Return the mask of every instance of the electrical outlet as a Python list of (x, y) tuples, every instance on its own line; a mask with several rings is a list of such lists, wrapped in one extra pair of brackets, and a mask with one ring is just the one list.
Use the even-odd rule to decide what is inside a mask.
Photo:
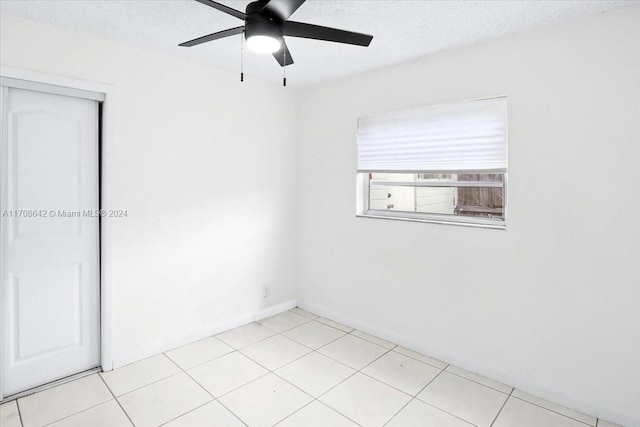
[(269, 296), (269, 286), (267, 285), (266, 284), (263, 288), (263, 297), (266, 298)]

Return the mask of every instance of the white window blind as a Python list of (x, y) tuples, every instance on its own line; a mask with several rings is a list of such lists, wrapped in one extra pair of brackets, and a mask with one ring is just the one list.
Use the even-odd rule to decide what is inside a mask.
[(438, 105), (404, 112), (360, 118), (358, 122), (358, 172), (405, 172), (480, 171), (506, 172), (507, 164), (507, 97), (494, 98)]

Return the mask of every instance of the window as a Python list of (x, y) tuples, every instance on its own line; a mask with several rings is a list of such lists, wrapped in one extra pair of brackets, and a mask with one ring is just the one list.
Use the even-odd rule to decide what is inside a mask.
[(507, 174), (507, 97), (486, 99), (439, 105), (412, 111), (360, 118), (358, 122), (358, 216), (411, 220), (501, 228), (505, 228), (505, 201)]

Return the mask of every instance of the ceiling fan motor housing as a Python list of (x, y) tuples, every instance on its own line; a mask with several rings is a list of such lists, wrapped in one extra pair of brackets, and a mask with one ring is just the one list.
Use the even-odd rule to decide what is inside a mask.
[(283, 40), (283, 30), (282, 26), (283, 22), (278, 17), (263, 13), (259, 13), (256, 11), (251, 11), (252, 2), (247, 9), (247, 13), (245, 21), (245, 38), (249, 38), (253, 36), (268, 36), (279, 40)]

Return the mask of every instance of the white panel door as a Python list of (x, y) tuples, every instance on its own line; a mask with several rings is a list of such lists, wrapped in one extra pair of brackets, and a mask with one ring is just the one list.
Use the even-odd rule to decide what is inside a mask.
[(100, 365), (99, 282), (99, 233), (98, 216), (91, 216), (98, 207), (98, 105), (96, 101), (33, 91), (2, 87), (2, 142), (0, 198), (1, 217), (0, 238), (0, 284), (2, 307), (0, 347), (2, 352), (1, 393), (5, 397)]

